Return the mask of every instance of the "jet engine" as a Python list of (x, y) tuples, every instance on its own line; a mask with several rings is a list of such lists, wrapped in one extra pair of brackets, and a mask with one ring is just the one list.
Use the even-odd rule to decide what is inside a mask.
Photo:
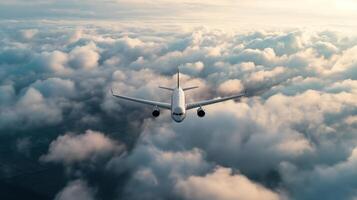
[(152, 114), (154, 118), (155, 116), (155, 118), (158, 117), (160, 114), (160, 109), (158, 107), (154, 107)]
[(200, 107), (197, 111), (197, 115), (202, 118), (203, 117), (205, 116), (205, 111)]

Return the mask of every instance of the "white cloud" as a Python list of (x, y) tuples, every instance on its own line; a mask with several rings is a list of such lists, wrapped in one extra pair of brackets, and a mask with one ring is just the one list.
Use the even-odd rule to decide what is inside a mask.
[(64, 188), (56, 195), (55, 200), (93, 200), (95, 199), (94, 194), (95, 196), (95, 190), (94, 190), (87, 185), (87, 183), (82, 180), (79, 179), (68, 183), (65, 188)]
[(270, 71), (262, 70), (254, 73), (249, 77), (247, 81), (258, 82), (262, 82), (268, 80), (274, 79), (277, 76), (285, 72), (285, 68), (283, 67), (275, 67), (274, 69)]
[(67, 66), (68, 59), (68, 55), (66, 53), (56, 50), (52, 52), (42, 52), (36, 59), (34, 64), (39, 66), (40, 70), (43, 71), (48, 71), (60, 74), (67, 74), (71, 72), (71, 71)]
[(84, 69), (89, 70), (94, 68), (97, 67), (100, 56), (97, 51), (96, 49), (96, 45), (93, 43), (90, 44), (86, 46), (78, 47), (77, 47), (70, 52), (69, 55), (69, 62), (72, 67), (79, 69)]
[(356, 46), (349, 49), (348, 49), (342, 53), (341, 58), (340, 56), (335, 64), (334, 64), (329, 72), (330, 73), (334, 74), (343, 72), (347, 70), (352, 67), (356, 67), (357, 63), (357, 59), (355, 57), (357, 50), (357, 46)]
[(38, 90), (44, 95), (48, 97), (70, 97), (74, 96), (75, 92), (76, 92), (74, 82), (70, 80), (63, 79), (54, 77), (56, 78), (49, 78), (43, 81), (41, 80), (37, 80), (34, 84), (33, 82), (32, 87), (36, 88)]
[(78, 135), (72, 135), (68, 134), (60, 136), (54, 141), (50, 144), (49, 151), (47, 154), (41, 157), (41, 160), (48, 162), (62, 162), (66, 164), (69, 164), (82, 161), (84, 160), (93, 159), (113, 153), (115, 153), (123, 150), (124, 147), (117, 144), (109, 138), (102, 133), (88, 130), (84, 134)]
[(175, 191), (186, 199), (204, 200), (214, 200), (218, 199), (223, 200), (234, 200), (238, 199), (243, 200), (274, 200), (281, 199), (277, 193), (270, 190), (258, 184), (253, 182), (246, 177), (240, 174), (233, 174), (231, 169), (219, 167), (212, 173), (202, 177), (198, 176), (193, 176), (189, 177), (185, 180), (179, 180), (175, 186)]
[(188, 63), (182, 67), (180, 67), (181, 72), (190, 74), (195, 75), (196, 75), (201, 72), (204, 68), (204, 64), (202, 62), (198, 61), (199, 62), (192, 63)]
[(223, 94), (227, 95), (228, 94), (237, 94), (243, 90), (244, 88), (240, 80), (235, 79), (233, 80), (228, 80), (224, 82), (218, 87), (218, 91)]
[(25, 93), (19, 100), (16, 105), (16, 111), (12, 114), (17, 114), (20, 120), (24, 122), (23, 126), (24, 125), (31, 124), (36, 124), (43, 123), (52, 124), (60, 122), (62, 119), (62, 113), (60, 109), (52, 102), (47, 101), (39, 91), (31, 87)]

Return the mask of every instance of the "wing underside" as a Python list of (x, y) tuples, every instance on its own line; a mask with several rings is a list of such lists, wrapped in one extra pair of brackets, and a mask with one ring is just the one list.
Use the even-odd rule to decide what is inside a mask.
[(206, 100), (198, 102), (190, 103), (186, 105), (186, 108), (187, 110), (197, 108), (199, 107), (208, 105), (217, 103), (230, 100), (233, 99), (241, 98), (241, 97), (245, 96), (245, 93), (242, 93), (242, 94), (226, 97), (216, 99)]
[(165, 109), (171, 109), (171, 104), (162, 102), (153, 101), (137, 98), (125, 96), (114, 94), (112, 90), (112, 95), (118, 98), (139, 103), (144, 104), (155, 106)]

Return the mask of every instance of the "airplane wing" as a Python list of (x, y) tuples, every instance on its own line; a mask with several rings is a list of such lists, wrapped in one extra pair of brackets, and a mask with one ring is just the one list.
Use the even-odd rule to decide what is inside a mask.
[(113, 89), (112, 91), (112, 95), (115, 97), (116, 97), (130, 101), (131, 101), (144, 104), (155, 106), (165, 109), (171, 109), (171, 104), (167, 103), (153, 101), (142, 99), (125, 96), (119, 95), (113, 93)]
[(197, 102), (187, 104), (186, 107), (187, 110), (197, 108), (203, 106), (217, 103), (233, 99), (241, 98), (241, 97), (245, 96), (245, 93), (243, 93), (241, 94), (232, 96), (221, 98), (214, 99), (210, 100), (208, 100)]

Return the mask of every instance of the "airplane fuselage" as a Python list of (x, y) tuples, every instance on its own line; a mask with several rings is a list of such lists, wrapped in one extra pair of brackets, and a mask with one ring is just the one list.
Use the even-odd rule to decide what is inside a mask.
[(186, 109), (185, 94), (182, 88), (180, 87), (173, 89), (171, 100), (171, 116), (173, 120), (177, 122), (181, 122), (185, 119), (186, 115)]

